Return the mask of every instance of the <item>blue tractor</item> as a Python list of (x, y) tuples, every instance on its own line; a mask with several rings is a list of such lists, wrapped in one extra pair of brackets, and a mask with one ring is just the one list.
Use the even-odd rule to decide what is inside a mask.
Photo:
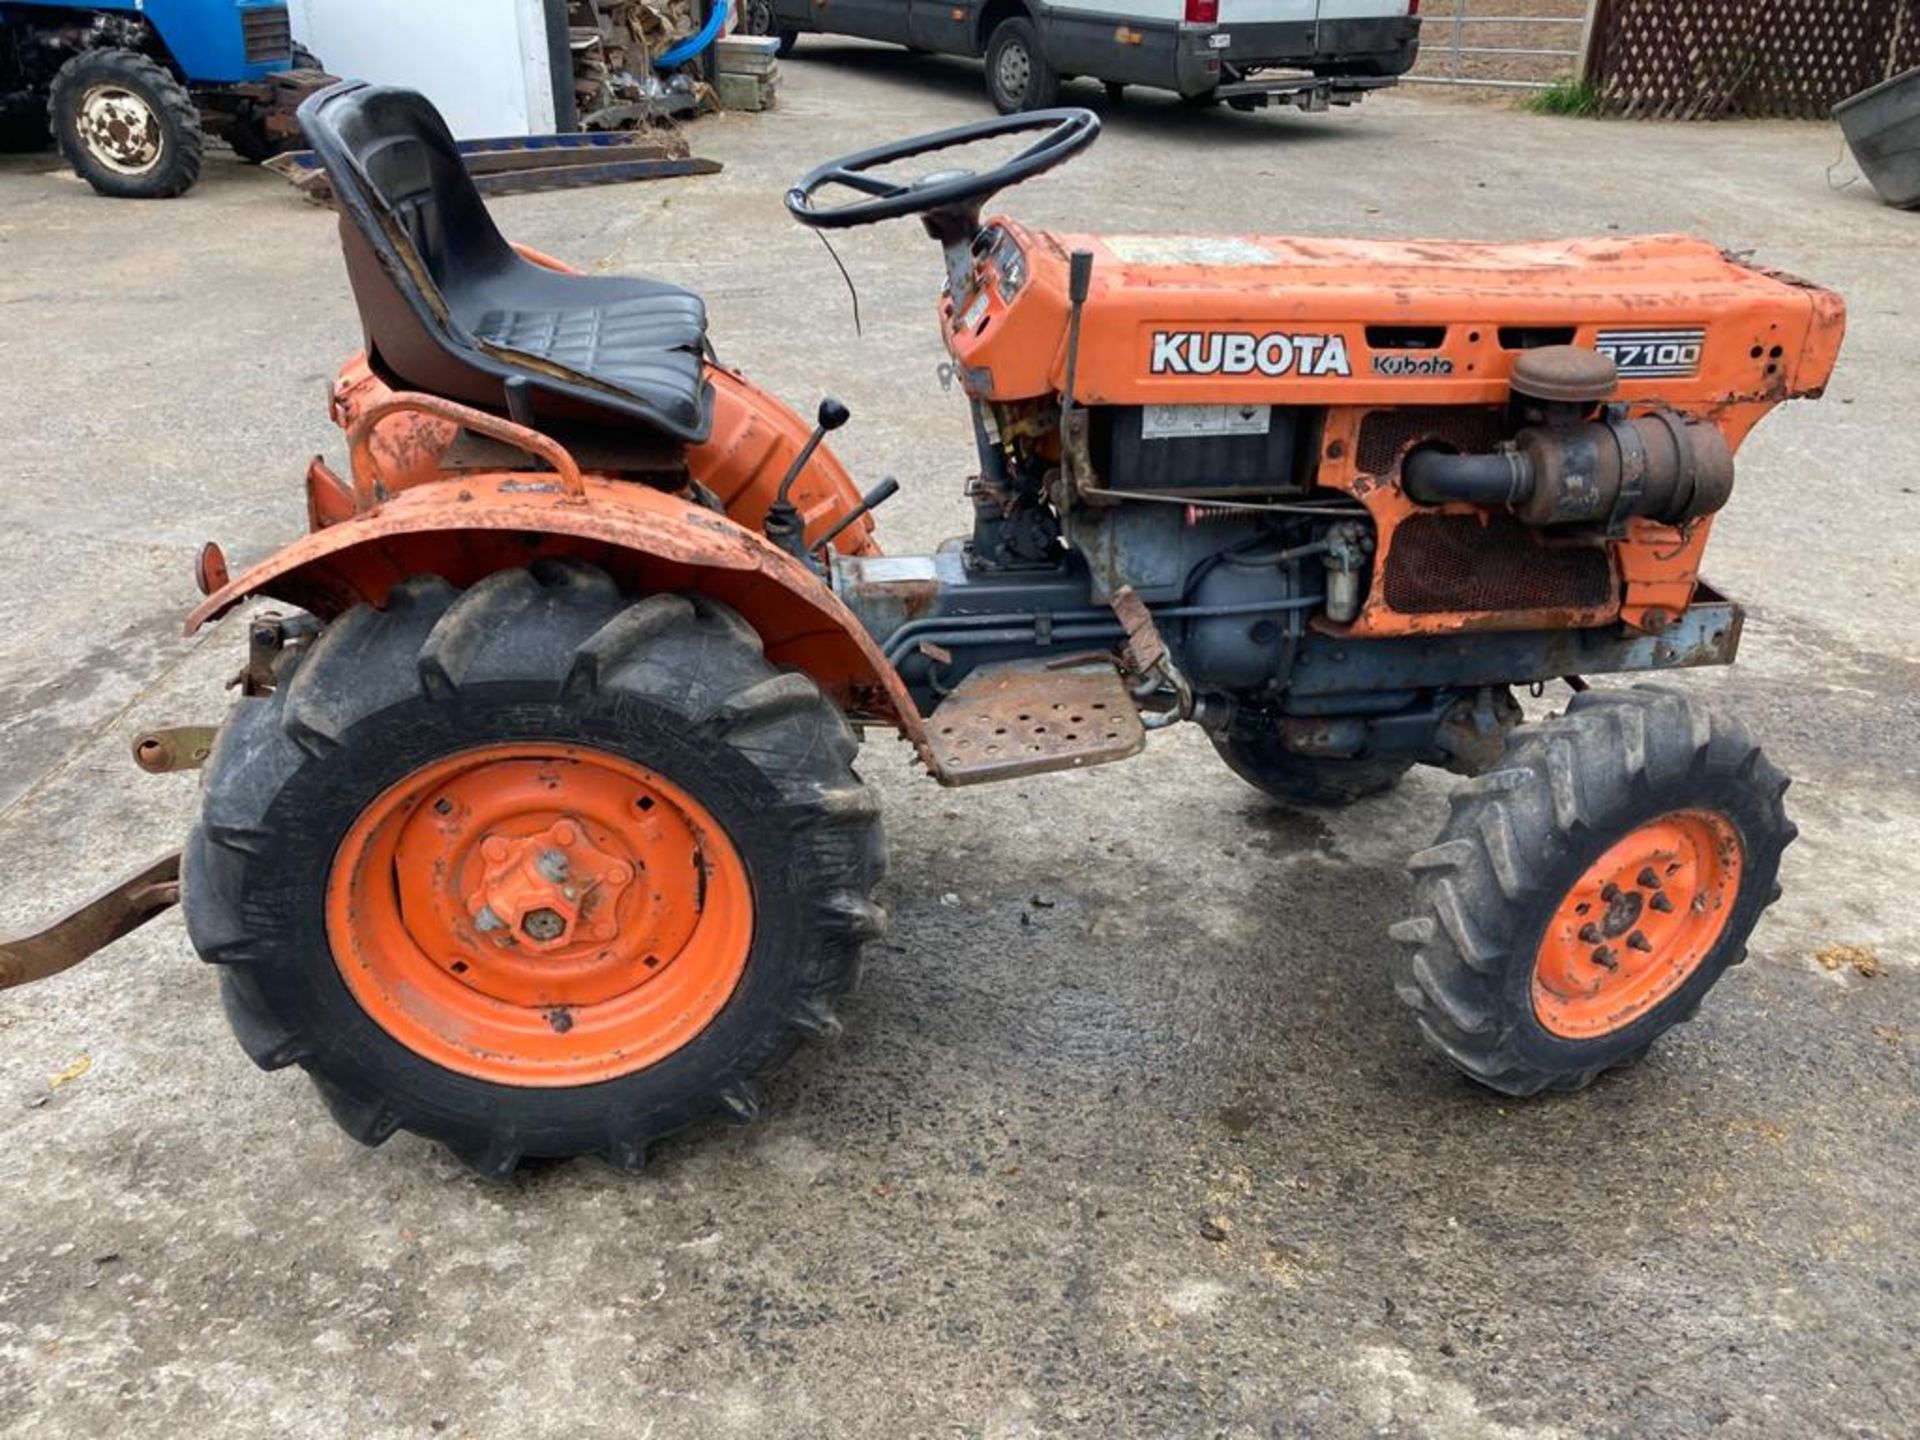
[(0, 149), (34, 148), (54, 141), (77, 172), (102, 194), (127, 198), (165, 198), (185, 193), (199, 177), (206, 135), (221, 137), (243, 158), (258, 162), (298, 142), (293, 113), (304, 96), (330, 82), (316, 62), (293, 42), (287, 7), (267, 0), (116, 0), (80, 5), (51, 0), (0, 0)]

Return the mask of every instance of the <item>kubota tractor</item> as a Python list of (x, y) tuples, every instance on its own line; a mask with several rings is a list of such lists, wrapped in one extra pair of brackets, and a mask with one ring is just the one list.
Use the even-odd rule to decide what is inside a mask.
[[(263, 596), (283, 608), (252, 619), (242, 698), (217, 732), (157, 732), (139, 755), (154, 770), (204, 763), (204, 807), (179, 869), (190, 939), (215, 966), (238, 1040), (262, 1067), (303, 1066), (344, 1128), (370, 1145), (403, 1128), (437, 1139), (494, 1177), (526, 1157), (596, 1154), (633, 1169), (657, 1138), (706, 1115), (754, 1116), (760, 1081), (808, 1038), (825, 1036), (883, 916), (872, 899), (886, 856), (874, 800), (855, 770), (857, 725), (897, 729), (940, 783), (966, 785), (1132, 757), (1155, 728), (1198, 723), (1234, 771), (1286, 804), (1340, 804), (1384, 789), (1422, 762), (1465, 773), (1436, 843), (1414, 856), (1415, 914), (1396, 927), (1395, 984), (1425, 1036), (1477, 1082), (1510, 1095), (1583, 1086), (1695, 1011), (1778, 893), (1786, 782), (1742, 724), (1675, 688), (1589, 688), (1584, 677), (1730, 663), (1742, 611), (1699, 578), (1700, 559), (1743, 437), (1777, 402), (1821, 391), (1843, 336), (1837, 297), (1680, 237), (1498, 245), (1050, 234), (981, 211), (990, 196), (1066, 161), (1097, 138), (1096, 117), (1074, 108), (994, 120), (880, 147), (819, 167), (786, 196), (795, 219), (825, 229), (917, 216), (945, 258), (940, 323), (978, 439), (970, 534), (925, 557), (881, 555), (868, 513), (893, 482), (861, 495), (822, 441), (848, 414), (829, 399), (812, 427), (715, 358), (698, 296), (652, 279), (586, 276), (501, 239), (439, 118), (417, 94), (348, 83), (310, 99), (301, 116), (337, 192), (347, 269), (367, 338), (331, 393), (351, 473), (314, 463), (306, 479), (311, 533), (238, 577), (210, 545), (190, 629)], [(70, 963), (175, 898), (173, 856), (44, 932), (0, 949), (1, 981), (34, 978)], [(1566, 683), (1565, 713), (1525, 725), (1510, 687)], [(991, 169), (952, 168), (951, 149), (1011, 135), (1031, 142)], [(938, 154), (943, 168), (901, 179), (901, 166)]]

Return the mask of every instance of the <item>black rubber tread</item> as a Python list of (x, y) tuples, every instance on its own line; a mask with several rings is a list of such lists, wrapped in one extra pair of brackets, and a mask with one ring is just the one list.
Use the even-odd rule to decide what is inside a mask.
[[(1061, 79), (1047, 60), (1043, 47), (1032, 21), (1021, 15), (1001, 21), (993, 30), (984, 53), (986, 80), (989, 95), (999, 113), (1007, 114), (1048, 108), (1057, 102)], [(1015, 43), (1024, 46), (1029, 58), (1029, 79), (1024, 92), (1017, 96), (1004, 93), (997, 80), (997, 62), (1002, 50)]]
[(263, 118), (237, 119), (229, 125), (223, 137), (237, 157), (246, 163), (260, 165), (282, 153), (303, 148), (304, 141), (297, 136), (277, 138), (268, 135)]
[[(1579, 1090), (1607, 1070), (1637, 1062), (1663, 1031), (1691, 1017), (1723, 971), (1744, 959), (1746, 942), (1761, 914), (1780, 894), (1777, 875), (1781, 855), (1798, 833), (1782, 805), (1789, 779), (1769, 762), (1741, 723), (1674, 689), (1643, 686), (1622, 690), (1589, 690), (1574, 697), (1565, 714), (1513, 730), (1502, 766), (1456, 787), (1448, 820), (1435, 845), (1411, 857), (1417, 913), (1390, 931), (1400, 947), (1394, 985), (1428, 1041), (1474, 1081), (1506, 1095)], [(1619, 837), (1664, 813), (1686, 808), (1711, 810), (1727, 819), (1740, 835), (1744, 864), (1733, 912), (1719, 942), (1689, 979), (1658, 1005), (1612, 1034), (1574, 1041), (1545, 1031), (1534, 1014), (1531, 992), (1534, 958), (1553, 912), (1579, 876)]]
[[(107, 48), (85, 51), (66, 62), (57, 73), (51, 88), (49, 110), (55, 134), (65, 160), (99, 193), (117, 198), (138, 199), (174, 198), (194, 186), (202, 170), (204, 139), (199, 114), (186, 88), (160, 62), (136, 51)], [(76, 134), (75, 112), (89, 82), (111, 80), (141, 93), (159, 116), (166, 138), (160, 158), (152, 169), (140, 175), (127, 176), (99, 164)]]
[(1393, 789), (1416, 763), (1411, 758), (1385, 757), (1342, 759), (1299, 755), (1284, 749), (1271, 725), (1254, 718), (1237, 717), (1224, 734), (1210, 735), (1214, 748), (1233, 772), (1283, 805), (1313, 808), (1340, 808)]
[[(282, 675), (274, 695), (238, 702), (203, 773), (203, 812), (185, 851), (184, 906), (190, 937), (203, 958), (222, 967), (222, 1001), (240, 1044), (263, 1069), (303, 1065), (341, 1128), (370, 1146), (403, 1129), (441, 1141), (481, 1174), (502, 1179), (524, 1158), (599, 1154), (622, 1169), (639, 1170), (652, 1142), (710, 1114), (742, 1122), (759, 1113), (758, 1085), (806, 1039), (838, 1035), (833, 1001), (856, 982), (862, 946), (883, 932), (885, 916), (870, 897), (886, 866), (877, 802), (852, 767), (858, 740), (811, 679), (770, 665), (755, 633), (735, 612), (696, 596), (625, 597), (603, 572), (571, 562), (542, 562), (531, 569), (496, 573), (462, 592), (434, 577), (402, 583), (382, 610), (360, 605), (338, 617)], [(738, 847), (754, 888), (757, 924), (745, 976), (718, 1018), (683, 1048), (642, 1072), (589, 1086), (526, 1089), (484, 1082), (434, 1065), (388, 1036), (352, 999), (325, 942), (324, 894), (332, 857), (352, 820), (387, 786), (438, 756), (511, 737), (586, 742), (659, 768), (700, 798)]]

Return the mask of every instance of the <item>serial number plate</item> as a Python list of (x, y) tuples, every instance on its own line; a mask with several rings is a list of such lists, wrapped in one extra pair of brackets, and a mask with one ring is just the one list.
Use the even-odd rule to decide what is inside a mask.
[(1268, 434), (1271, 423), (1271, 407), (1244, 405), (1150, 405), (1143, 408), (1142, 440), (1254, 435)]

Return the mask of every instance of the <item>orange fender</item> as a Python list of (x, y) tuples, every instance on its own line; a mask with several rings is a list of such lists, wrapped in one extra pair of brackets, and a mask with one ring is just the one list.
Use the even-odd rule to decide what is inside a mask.
[[(355, 417), (349, 436), (356, 474), (350, 486), (316, 460), (309, 475), (309, 502), (318, 528), (211, 593), (186, 619), (189, 635), (250, 597), (265, 596), (329, 619), (358, 603), (383, 604), (391, 587), (412, 576), (431, 573), (464, 587), (495, 571), (550, 557), (577, 558), (601, 567), (633, 593), (694, 592), (735, 608), (762, 637), (769, 660), (808, 673), (850, 716), (892, 724), (926, 754), (924, 727), (909, 694), (859, 620), (814, 572), (732, 518), (645, 485), (584, 474), (553, 441), (502, 419), (431, 396), (390, 394)], [(385, 420), (404, 417), (426, 425), (470, 430), (539, 455), (554, 467), (545, 471), (443, 471), (425, 482), (386, 466), (393, 453), (374, 433)], [(406, 434), (414, 427), (396, 424), (386, 428)]]

